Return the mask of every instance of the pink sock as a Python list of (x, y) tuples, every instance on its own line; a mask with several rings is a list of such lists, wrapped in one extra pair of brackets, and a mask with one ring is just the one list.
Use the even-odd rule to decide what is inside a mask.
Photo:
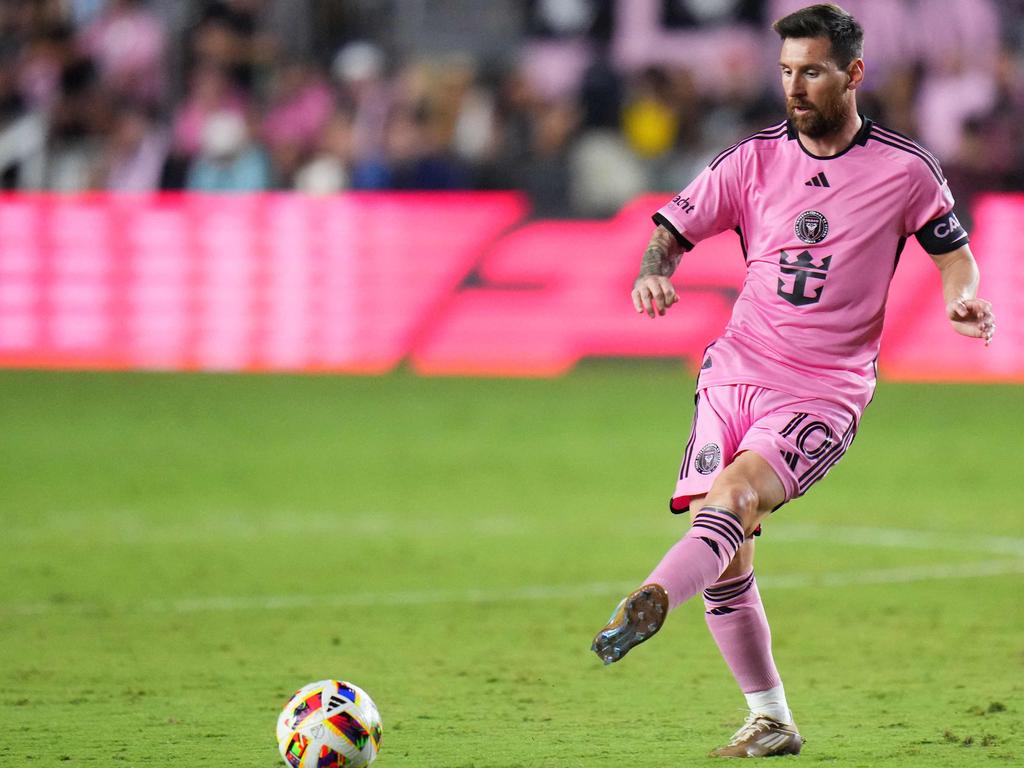
[(668, 593), (670, 611), (713, 584), (719, 577), (731, 561), (744, 540), (744, 531), (739, 519), (728, 509), (708, 506), (701, 509), (695, 516), (690, 529), (684, 537), (670, 549), (644, 583), (661, 585)]
[(753, 570), (739, 577), (718, 582), (704, 591), (707, 624), (723, 656), (744, 693), (768, 690), (782, 684), (772, 656), (770, 630), (753, 573)]

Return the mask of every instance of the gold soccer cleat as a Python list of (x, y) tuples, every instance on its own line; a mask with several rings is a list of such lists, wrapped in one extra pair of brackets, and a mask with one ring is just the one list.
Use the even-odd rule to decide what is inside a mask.
[(709, 756), (714, 757), (764, 757), (799, 754), (804, 741), (794, 724), (785, 724), (765, 715), (751, 713), (744, 724), (733, 736), (728, 744), (712, 751)]
[(606, 665), (620, 660), (630, 649), (653, 636), (661, 627), (668, 613), (669, 601), (665, 589), (657, 584), (647, 584), (634, 591), (619, 603), (605, 627), (600, 630), (595, 637), (591, 648), (602, 660)]

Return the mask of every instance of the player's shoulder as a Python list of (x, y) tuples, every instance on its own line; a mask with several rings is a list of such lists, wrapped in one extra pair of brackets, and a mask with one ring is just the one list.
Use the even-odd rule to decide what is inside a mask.
[(721, 151), (709, 162), (708, 167), (713, 171), (717, 169), (731, 157), (737, 156), (749, 151), (770, 147), (778, 146), (788, 138), (788, 122), (784, 120), (747, 136), (743, 138)]
[(922, 145), (908, 136), (876, 122), (871, 122), (866, 134), (865, 145), (881, 157), (887, 158), (902, 165), (913, 173), (926, 173), (932, 176), (940, 186), (946, 182), (938, 159)]

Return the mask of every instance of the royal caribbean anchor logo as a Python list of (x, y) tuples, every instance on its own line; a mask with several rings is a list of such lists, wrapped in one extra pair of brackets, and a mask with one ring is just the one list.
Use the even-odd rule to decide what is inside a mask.
[(792, 258), (784, 249), (780, 254), (780, 270), (783, 276), (792, 277), (792, 284), (787, 291), (787, 281), (780, 277), (777, 286), (777, 294), (788, 302), (795, 306), (803, 306), (819, 302), (825, 285), (819, 285), (808, 294), (808, 281), (823, 281), (827, 278), (832, 256), (823, 257), (819, 263), (815, 263), (813, 255), (806, 250)]

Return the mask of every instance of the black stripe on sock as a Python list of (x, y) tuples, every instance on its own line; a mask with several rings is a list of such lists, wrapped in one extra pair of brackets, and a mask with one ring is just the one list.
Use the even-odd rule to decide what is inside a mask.
[(714, 593), (727, 592), (748, 583), (753, 580), (754, 576), (753, 570), (744, 577), (739, 577), (739, 579), (734, 579), (727, 582), (719, 582), (707, 588), (707, 593)]
[(703, 537), (699, 537), (705, 544), (710, 547), (717, 557), (720, 557), (721, 555), (718, 545), (714, 540)]
[(735, 598), (745, 593), (750, 589), (754, 582), (754, 576), (752, 571), (748, 576), (739, 583), (729, 584), (722, 587), (712, 586), (704, 591), (705, 598), (713, 602), (724, 602)]
[(704, 512), (706, 510), (721, 515), (726, 515), (734, 521), (742, 533), (743, 527), (743, 523), (739, 516), (727, 508), (711, 505), (706, 505), (701, 508), (700, 512)]
[(737, 533), (736, 529), (720, 519), (708, 516), (699, 516), (693, 520), (692, 528), (701, 528), (718, 534), (726, 539), (736, 551), (742, 545), (743, 539), (742, 531)]

